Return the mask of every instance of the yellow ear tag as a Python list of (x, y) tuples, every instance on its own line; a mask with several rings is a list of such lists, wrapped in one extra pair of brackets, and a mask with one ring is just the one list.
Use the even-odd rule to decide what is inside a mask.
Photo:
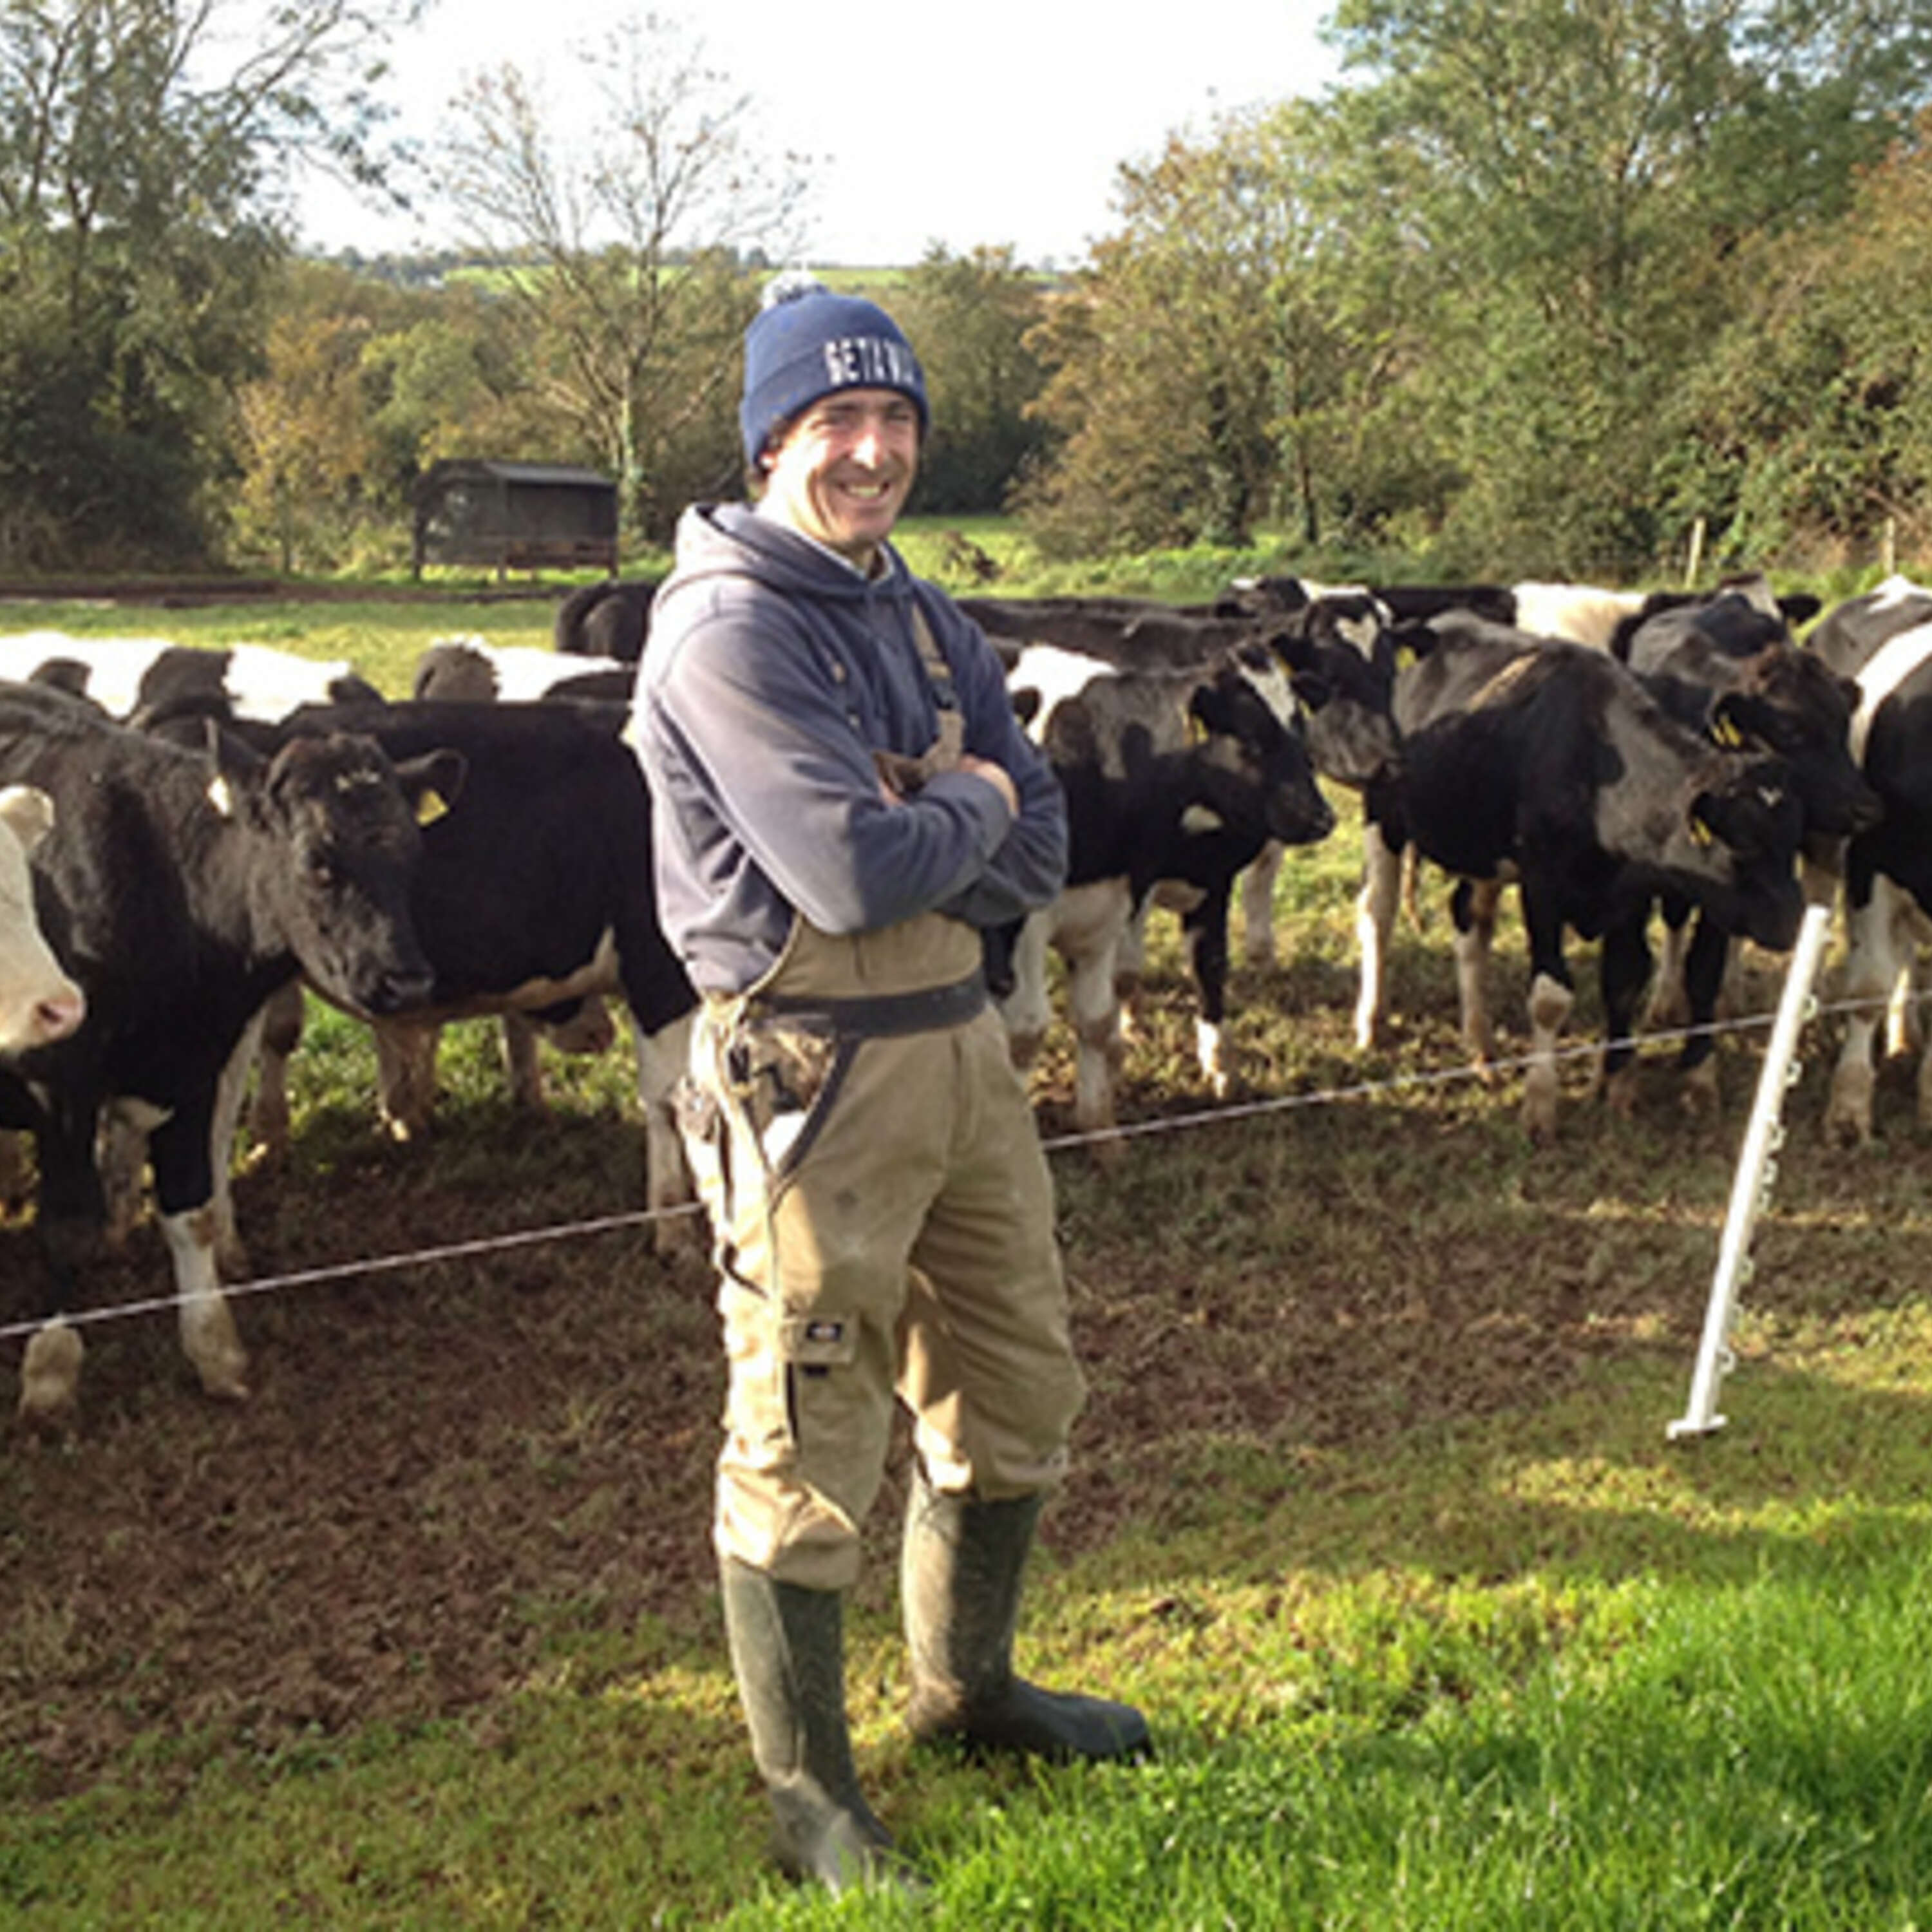
[(1694, 840), (1701, 846), (1708, 847), (1714, 842), (1714, 833), (1700, 818), (1694, 814), (1688, 821), (1689, 831)]
[(439, 793), (433, 789), (426, 789), (419, 796), (416, 802), (416, 820), (419, 826), (428, 826), (447, 814), (450, 809)]
[(1742, 746), (1742, 734), (1728, 714), (1718, 714), (1712, 721), (1712, 735), (1717, 743), (1726, 748), (1735, 748)]
[(1210, 735), (1207, 724), (1198, 715), (1190, 712), (1189, 716), (1189, 735), (1190, 742), (1197, 744), (1206, 742)]
[(1420, 662), (1420, 654), (1412, 645), (1402, 644), (1397, 646), (1394, 657), (1397, 671), (1406, 670)]

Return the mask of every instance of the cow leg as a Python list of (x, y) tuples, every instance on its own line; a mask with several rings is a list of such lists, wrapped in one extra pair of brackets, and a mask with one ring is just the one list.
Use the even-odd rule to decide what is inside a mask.
[(151, 1140), (157, 1204), (173, 1269), (182, 1345), (208, 1394), (227, 1400), (245, 1400), (247, 1363), (230, 1310), (221, 1292), (216, 1256), (220, 1224), (209, 1154), (218, 1110), (215, 1090), (178, 1108), (155, 1131)]
[(1462, 1036), (1476, 1066), (1486, 1071), (1494, 1061), (1495, 1039), (1487, 1003), (1488, 969), (1502, 887), (1498, 881), (1460, 880), (1451, 892), (1451, 911), (1455, 931), (1455, 956)]
[(542, 1076), (538, 1050), (538, 1029), (536, 1023), (519, 1013), (507, 1012), (500, 1016), (500, 1036), (503, 1064), (512, 1106), (541, 1114), (545, 1112)]
[(1025, 919), (1010, 948), (1013, 989), (998, 1004), (1007, 1035), (1010, 1054), (1016, 1066), (1023, 1070), (1030, 1067), (1042, 1049), (1052, 1017), (1048, 982), (1048, 918), (1042, 911)]
[(1279, 842), (1269, 841), (1241, 877), (1244, 956), (1250, 967), (1269, 969), (1276, 963), (1274, 910), (1274, 890), (1285, 849)]
[(1387, 952), (1399, 905), (1402, 870), (1402, 851), (1390, 844), (1380, 826), (1370, 820), (1364, 828), (1364, 881), (1356, 902), (1355, 928), (1360, 962), (1359, 991), (1354, 1016), (1354, 1036), (1358, 1048), (1364, 1050), (1380, 1042), (1385, 1036), (1388, 1018)]
[(96, 1160), (96, 1102), (74, 1095), (59, 1095), (34, 1127), (39, 1179), (35, 1214), (47, 1280), (46, 1324), (30, 1337), (23, 1354), (17, 1414), (22, 1425), (37, 1430), (57, 1431), (69, 1426), (77, 1408), (80, 1378), (85, 1350), (80, 1334), (63, 1318), (74, 1305), (80, 1262), (99, 1234), (106, 1216)]
[(1154, 898), (1150, 895), (1132, 910), (1113, 942), (1112, 989), (1114, 1013), (1108, 1024), (1108, 1051), (1117, 1059), (1136, 1034), (1136, 1004), (1144, 971), (1146, 924), (1153, 909)]
[(1732, 935), (1706, 912), (1700, 911), (1684, 964), (1684, 988), (1688, 1008), (1685, 1019), (1691, 1029), (1679, 1053), (1678, 1066), (1682, 1082), (1680, 1103), (1687, 1112), (1704, 1116), (1714, 1115), (1719, 1108), (1715, 1043), (1711, 1029), (1717, 1016), (1735, 950)]
[(1652, 959), (1647, 931), (1648, 907), (1646, 903), (1630, 916), (1612, 922), (1604, 932), (1600, 954), (1600, 985), (1605, 1018), (1606, 1041), (1601, 1064), (1601, 1092), (1606, 1104), (1621, 1117), (1628, 1118), (1634, 1111), (1636, 1094), (1636, 1049), (1632, 1036), (1637, 1009), (1650, 976)]
[(1228, 922), (1232, 881), (1224, 880), (1207, 890), (1200, 902), (1184, 916), (1184, 930), (1201, 1004), (1196, 1020), (1196, 1056), (1203, 1077), (1216, 1099), (1226, 1099), (1230, 1084), (1223, 1052), (1226, 982), (1228, 964)]
[(1845, 1034), (1830, 1088), (1825, 1121), (1827, 1135), (1845, 1145), (1864, 1145), (1871, 1140), (1876, 1073), (1873, 1053), (1882, 1012), (1892, 993), (1899, 971), (1898, 888), (1881, 875), (1864, 881), (1863, 902), (1859, 904), (1860, 881), (1848, 881), (1846, 917), (1848, 952), (1840, 992), (1848, 1006)]
[(1692, 940), (1690, 935), (1691, 903), (1673, 896), (1666, 896), (1660, 902), (1664, 928), (1664, 944), (1644, 1022), (1647, 1029), (1654, 1030), (1676, 1030), (1689, 1024), (1693, 1008), (1686, 982)]
[(210, 1161), (216, 1255), (219, 1267), (232, 1278), (244, 1276), (250, 1271), (250, 1258), (238, 1234), (233, 1198), (232, 1178), (236, 1149), (251, 1074), (258, 1061), (269, 1011), (266, 1004), (250, 1020), (220, 1073), (215, 1094), (210, 1143)]
[(649, 1032), (632, 1016), (631, 1024), (637, 1063), (637, 1091), (644, 1126), (646, 1210), (652, 1216), (652, 1250), (662, 1257), (689, 1250), (706, 1239), (703, 1216), (676, 1211), (688, 1207), (698, 1198), (673, 1108), (672, 1095), (688, 1068), (694, 1014), (688, 1014)]
[(1530, 1040), (1521, 1115), (1522, 1125), (1533, 1143), (1543, 1144), (1554, 1138), (1559, 1078), (1555, 1057), (1560, 1036), (1574, 1005), (1574, 986), (1562, 954), (1561, 924), (1546, 914), (1527, 888), (1522, 894), (1524, 919), (1529, 935), (1532, 982), (1528, 1006)]
[(302, 982), (296, 980), (272, 995), (262, 1012), (257, 1043), (256, 1084), (249, 1120), (256, 1157), (266, 1164), (278, 1166), (286, 1161), (290, 1144), (290, 1118), (288, 1093), (288, 1064), (299, 1046), (306, 1016), (306, 995)]
[(436, 1094), (436, 1059), (441, 1028), (430, 1024), (387, 1018), (372, 1024), (376, 1050), (379, 1114), (392, 1139), (404, 1143), (426, 1132), (433, 1117)]
[(166, 1117), (165, 1111), (130, 1098), (112, 1100), (101, 1108), (95, 1143), (95, 1161), (104, 1202), (104, 1238), (111, 1249), (124, 1247), (140, 1216), (148, 1163), (149, 1136)]
[(1100, 916), (1072, 932), (1064, 927), (1058, 942), (1066, 961), (1069, 1009), (1076, 1041), (1075, 1121), (1082, 1132), (1102, 1132), (1114, 1126), (1114, 1078), (1123, 1048), (1117, 964), (1121, 941), (1131, 920), (1124, 887), (1097, 909)]

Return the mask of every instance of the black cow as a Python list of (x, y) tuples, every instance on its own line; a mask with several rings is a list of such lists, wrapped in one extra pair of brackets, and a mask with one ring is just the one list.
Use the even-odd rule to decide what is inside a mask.
[(1565, 928), (1604, 941), (1600, 966), (1606, 1028), (1612, 1042), (1625, 1039), (1650, 966), (1642, 917), (1654, 895), (1671, 891), (1714, 908), (1732, 929), (1778, 950), (1793, 943), (1804, 906), (1794, 870), (1801, 830), (1799, 807), (1781, 763), (1724, 751), (1672, 719), (1629, 670), (1604, 652), (1454, 616), (1404, 631), (1418, 659), (1397, 678), (1394, 712), (1402, 740), (1400, 772), (1378, 801), (1379, 822), (1459, 880), (1453, 900), (1466, 1037), (1481, 1061), (1491, 1051), (1483, 985), (1495, 896), (1512, 878), (1519, 885), (1531, 956), (1531, 1051), (1522, 1118), (1533, 1139), (1555, 1130), (1556, 1040), (1574, 998), (1562, 946)]
[[(1872, 592), (1846, 601), (1828, 612), (1811, 633), (1808, 646), (1834, 670), (1857, 681), (1860, 700), (1850, 732), (1852, 752), (1880, 804), (1879, 821), (1852, 838), (1844, 856), (1844, 898), (1847, 952), (1840, 989), (1849, 1005), (1846, 1035), (1834, 1070), (1826, 1115), (1827, 1132), (1848, 1143), (1864, 1144), (1872, 1137), (1876, 1049), (1882, 1013), (1886, 1050), (1903, 1054), (1914, 1040), (1917, 1015), (1909, 999), (1918, 949), (1927, 941), (1932, 908), (1932, 591), (1895, 576)], [(1926, 1053), (1918, 1067), (1917, 1111), (1921, 1124), (1932, 1124), (1932, 1052)]]
[[(645, 1125), (649, 1204), (662, 1211), (689, 1200), (688, 1182), (668, 1101), (680, 1072), (695, 993), (658, 926), (652, 862), (650, 800), (636, 758), (621, 736), (628, 708), (587, 701), (518, 704), (400, 703), (365, 713), (355, 707), (294, 713), (278, 730), (291, 742), (320, 730), (362, 728), (396, 758), (412, 757), (431, 744), (457, 747), (467, 765), (463, 808), (427, 824), (412, 904), (417, 929), (434, 976), (428, 994), (406, 1016), (386, 1016), (320, 987), (324, 996), (374, 1023), (384, 1118), (393, 1135), (404, 1139), (426, 1129), (434, 1100), (436, 1038), (443, 1023), (470, 1016), (548, 1011), (567, 1002), (619, 995), (631, 1014)], [(266, 1043), (257, 1124), (267, 1139), (274, 1136), (286, 1038)], [(674, 1246), (686, 1231), (670, 1222), (659, 1224), (661, 1244)]]
[[(1612, 649), (1676, 719), (1721, 744), (1776, 758), (1785, 764), (1802, 812), (1805, 856), (1815, 878), (1835, 882), (1846, 838), (1876, 821), (1880, 806), (1851, 754), (1849, 733), (1858, 699), (1857, 684), (1793, 641), (1789, 616), (1778, 601), (1740, 589), (1696, 598), (1672, 598), (1612, 639)], [(1678, 1059), (1688, 1101), (1708, 1106), (1715, 1100), (1712, 1022), (1732, 950), (1732, 935), (1711, 907), (1698, 910), (1688, 951), (1684, 944), (1693, 909), (1688, 900), (1668, 897), (1664, 905), (1668, 944), (1650, 1014), (1652, 1023), (1690, 1025)]]
[(1298, 731), (1283, 722), (1284, 692), (1271, 704), (1262, 686), (1282, 681), (1266, 662), (1228, 658), (1210, 670), (1115, 671), (1094, 659), (1051, 648), (1024, 652), (1009, 678), (1015, 694), (1041, 692), (1035, 729), (1066, 794), (1070, 827), (1070, 877), (1055, 902), (1024, 922), (1013, 962), (1017, 984), (1001, 1004), (1018, 1061), (1030, 1060), (1050, 1022), (1045, 962), (1049, 944), (1066, 958), (1077, 1049), (1076, 1120), (1084, 1130), (1112, 1125), (1112, 1066), (1118, 1051), (1122, 955), (1136, 919), (1157, 890), (1180, 907), (1202, 1006), (1197, 1034), (1202, 1071), (1218, 1094), (1226, 1090), (1220, 1035), (1225, 1013), (1227, 908), (1234, 879), (1270, 838), (1299, 844), (1323, 838), (1334, 824)]
[(0, 686), (0, 779), (37, 784), (55, 800), (54, 825), (34, 856), (45, 932), (86, 998), (86, 1019), (65, 1040), (26, 1052), (0, 1075), (0, 1124), (33, 1132), (39, 1156), (38, 1222), (49, 1270), (48, 1322), (29, 1342), (22, 1367), (22, 1414), (34, 1422), (60, 1420), (74, 1406), (82, 1350), (79, 1334), (59, 1318), (72, 1305), (76, 1262), (104, 1215), (94, 1138), (104, 1108), (132, 1112), (149, 1129), (155, 1192), (179, 1297), (182, 1343), (208, 1391), (244, 1395), (244, 1358), (220, 1288), (214, 1238), (226, 1180), (211, 1164), (226, 1070), (268, 997), (302, 973), (343, 1002), (390, 1014), (428, 996), (432, 976), (410, 922), (410, 890), (422, 848), (416, 815), (425, 801), (454, 797), (463, 779), (460, 759), (431, 742), (398, 764), (367, 737), (338, 731), (287, 746), (269, 759), (230, 744), (216, 757), (155, 741), (106, 720), (95, 706), (39, 686)]
[(554, 621), (554, 648), (560, 652), (611, 658), (634, 664), (640, 657), (648, 635), (653, 600), (662, 578), (634, 580), (606, 579), (574, 589), (560, 602)]

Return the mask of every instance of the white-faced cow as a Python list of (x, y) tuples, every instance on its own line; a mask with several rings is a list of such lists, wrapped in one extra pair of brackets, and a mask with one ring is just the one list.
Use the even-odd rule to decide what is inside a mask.
[(1383, 801), (1383, 821), (1459, 881), (1454, 899), (1465, 1035), (1480, 1061), (1491, 1051), (1484, 981), (1494, 896), (1510, 880), (1518, 885), (1531, 955), (1530, 1052), (1522, 1112), (1525, 1129), (1538, 1140), (1555, 1130), (1557, 1040), (1574, 998), (1562, 944), (1565, 928), (1604, 940), (1600, 964), (1606, 1029), (1612, 1041), (1625, 1037), (1650, 967), (1642, 920), (1627, 915), (1666, 890), (1714, 908), (1732, 928), (1774, 949), (1792, 944), (1803, 908), (1794, 868), (1801, 829), (1798, 806), (1781, 764), (1724, 751), (1670, 718), (1629, 670), (1606, 653), (1454, 616), (1404, 632), (1418, 657), (1397, 679), (1394, 711), (1402, 738), (1400, 775)]
[[(1880, 804), (1878, 823), (1852, 838), (1844, 856), (1844, 899), (1847, 954), (1840, 991), (1850, 1006), (1845, 1037), (1834, 1071), (1826, 1112), (1827, 1132), (1849, 1144), (1864, 1144), (1872, 1137), (1876, 1047), (1882, 1034), (1888, 1052), (1903, 1054), (1912, 1044), (1915, 1016), (1909, 1000), (1918, 950), (1932, 934), (1927, 921), (1932, 913), (1932, 591), (1896, 575), (1873, 592), (1840, 603), (1811, 632), (1808, 646), (1834, 670), (1856, 680), (1860, 699), (1852, 728), (1852, 749)], [(1918, 1066), (1917, 1111), (1921, 1124), (1932, 1124), (1932, 1051)]]
[(1204, 1074), (1217, 1093), (1226, 1090), (1220, 1034), (1225, 1014), (1227, 908), (1233, 880), (1270, 838), (1300, 844), (1324, 837), (1334, 823), (1298, 731), (1284, 722), (1285, 690), (1270, 700), (1262, 686), (1285, 682), (1266, 662), (1228, 658), (1210, 670), (1114, 670), (1092, 658), (1047, 646), (1023, 652), (1008, 680), (1016, 694), (1035, 691), (1040, 700), (1032, 729), (1051, 760), (1066, 796), (1070, 832), (1068, 884), (1055, 902), (1024, 922), (1013, 960), (1016, 986), (1000, 1003), (1018, 1060), (1030, 1059), (1049, 1024), (1045, 961), (1050, 945), (1066, 960), (1076, 1049), (1076, 1124), (1090, 1132), (1113, 1125), (1112, 1067), (1119, 1048), (1120, 954), (1136, 916), (1155, 890), (1178, 889), (1201, 1005), (1196, 1043)]
[(148, 1129), (157, 1202), (172, 1264), (184, 1347), (210, 1393), (244, 1394), (244, 1360), (216, 1268), (217, 1179), (210, 1160), (224, 1072), (266, 999), (298, 974), (369, 1011), (394, 1012), (428, 995), (432, 976), (410, 922), (410, 887), (422, 851), (416, 804), (428, 792), (453, 796), (461, 783), (460, 761), (439, 748), (399, 766), (368, 738), (338, 734), (290, 746), (268, 760), (231, 746), (221, 758), (160, 742), (111, 723), (92, 706), (40, 686), (0, 688), (0, 779), (40, 786), (55, 800), (55, 822), (34, 859), (49, 940), (86, 996), (86, 1019), (64, 1040), (22, 1052), (0, 1072), (0, 1123), (33, 1132), (39, 1158), (38, 1224), (49, 1270), (48, 1322), (29, 1340), (22, 1370), (22, 1413), (33, 1422), (62, 1419), (74, 1406), (82, 1350), (78, 1331), (60, 1318), (73, 1304), (77, 1259), (100, 1225), (104, 1203), (94, 1145), (104, 1108), (130, 1109)]
[(86, 1012), (85, 996), (54, 956), (40, 927), (28, 856), (52, 825), (54, 807), (48, 794), (33, 786), (13, 784), (0, 788), (0, 1058), (61, 1040), (79, 1027)]

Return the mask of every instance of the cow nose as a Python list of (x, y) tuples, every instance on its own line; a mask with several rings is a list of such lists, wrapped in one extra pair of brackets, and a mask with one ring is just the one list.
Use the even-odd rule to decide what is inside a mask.
[(434, 988), (434, 973), (425, 964), (421, 968), (412, 967), (388, 970), (380, 974), (368, 1004), (370, 1011), (379, 1015), (394, 1014), (428, 1004)]
[(50, 1042), (63, 1038), (76, 1030), (86, 1017), (86, 998), (78, 988), (69, 988), (64, 992), (45, 998), (37, 1003), (33, 1012), (36, 1037), (43, 1042)]

